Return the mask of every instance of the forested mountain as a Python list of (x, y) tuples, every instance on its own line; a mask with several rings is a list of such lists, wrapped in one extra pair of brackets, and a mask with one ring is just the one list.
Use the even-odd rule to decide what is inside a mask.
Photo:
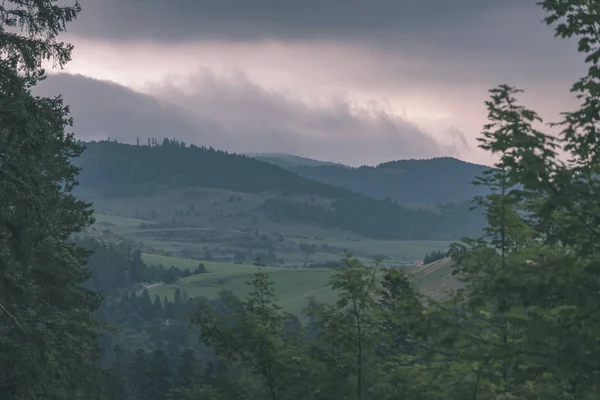
[(315, 159), (282, 153), (248, 153), (247, 155), (262, 161), (268, 162), (272, 164), (277, 165), (283, 168), (289, 169), (302, 166), (314, 167), (327, 166), (337, 166), (351, 168), (342, 164), (326, 161), (315, 160)]
[[(214, 149), (186, 145), (176, 140), (164, 139), (160, 144), (154, 139), (143, 145), (131, 145), (108, 141), (87, 143), (85, 153), (74, 162), (82, 168), (80, 175), (81, 188), (97, 193), (84, 197), (94, 202), (96, 195), (114, 199), (140, 196), (146, 197), (176, 189), (201, 188), (225, 189), (240, 193), (264, 193), (263, 203), (257, 209), (276, 222), (294, 221), (331, 228), (337, 228), (380, 239), (431, 240), (454, 240), (466, 235), (479, 234), (483, 221), (480, 213), (468, 211), (469, 203), (441, 206), (436, 209), (417, 209), (404, 206), (388, 199), (379, 200), (328, 184), (305, 178), (275, 165), (242, 155), (237, 155)], [(316, 198), (326, 199), (319, 203)]]
[(349, 190), (302, 178), (291, 172), (270, 164), (243, 155), (231, 154), (224, 151), (192, 145), (188, 146), (183, 142), (164, 138), (160, 144), (155, 139), (149, 140), (148, 144), (136, 145), (121, 144), (114, 141), (106, 141), (86, 143), (86, 152), (73, 162), (81, 167), (80, 180), (82, 186), (101, 190), (103, 195), (109, 197), (126, 197), (136, 195), (149, 195), (160, 189), (203, 187), (226, 189), (241, 192), (271, 192), (289, 196), (296, 195), (316, 195), (328, 198), (348, 197), (352, 194)]
[(427, 160), (402, 160), (383, 163), (377, 166), (363, 166), (356, 168), (339, 165), (330, 165), (310, 166), (306, 165), (288, 166), (288, 169), (303, 177), (344, 188), (378, 199), (388, 198), (401, 203), (429, 203), (433, 204), (449, 202), (461, 202), (470, 200), (475, 196), (487, 194), (487, 188), (474, 186), (470, 183), (485, 170), (490, 167), (470, 163), (449, 157), (441, 157)]

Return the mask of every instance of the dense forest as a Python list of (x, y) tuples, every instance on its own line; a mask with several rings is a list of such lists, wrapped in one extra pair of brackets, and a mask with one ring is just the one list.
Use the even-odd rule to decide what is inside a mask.
[(110, 140), (98, 142), (85, 143), (86, 152), (73, 162), (81, 168), (80, 181), (82, 186), (99, 190), (107, 197), (123, 197), (139, 195), (150, 195), (160, 190), (195, 187), (203, 187), (227, 189), (239, 192), (270, 192), (286, 196), (301, 195), (314, 195), (329, 198), (345, 198), (353, 195), (349, 190), (302, 178), (293, 173), (273, 165), (242, 155), (233, 154), (215, 149), (186, 144), (177, 140), (164, 138), (160, 143), (155, 139), (149, 139), (147, 144), (133, 145), (123, 144)]
[(357, 197), (350, 199), (334, 200), (328, 209), (310, 204), (297, 202), (287, 199), (279, 199), (273, 198), (265, 200), (263, 208), (268, 215), (278, 222), (295, 221), (303, 222), (329, 228), (339, 228), (361, 234), (365, 236), (380, 239), (421, 240), (457, 240), (465, 236), (478, 235), (481, 231), (483, 217), (479, 211), (471, 209), (470, 203), (440, 205), (441, 212), (437, 213), (427, 210), (418, 210), (400, 207), (397, 203), (388, 200), (378, 202), (375, 207), (372, 199), (365, 197)]
[[(21, 27), (0, 31), (0, 213), (0, 399), (97, 400), (232, 399), (306, 400), (353, 399), (465, 400), (520, 399), (597, 400), (600, 387), (600, 166), (598, 86), (600, 82), (600, 16), (595, 0), (546, 0), (539, 2), (558, 37), (575, 37), (590, 69), (574, 83), (571, 91), (580, 101), (578, 108), (562, 115), (560, 135), (544, 134), (540, 116), (518, 102), (520, 90), (504, 84), (492, 89), (486, 105), (489, 119), (480, 138), (480, 147), (499, 158), (493, 169), (481, 174), (478, 181), (491, 192), (474, 200), (488, 221), (484, 234), (454, 244), (447, 255), (454, 260), (454, 273), (465, 285), (436, 302), (417, 293), (404, 270), (367, 266), (348, 255), (335, 270), (327, 286), (337, 293), (336, 301), (325, 303), (309, 302), (303, 315), (291, 316), (278, 307), (269, 275), (260, 269), (248, 283), (251, 290), (245, 299), (223, 290), (217, 299), (188, 298), (181, 292), (172, 299), (151, 299), (144, 285), (167, 274), (168, 267), (146, 266), (133, 246), (81, 237), (93, 222), (91, 205), (72, 196), (78, 170), (70, 161), (85, 150), (67, 130), (71, 122), (60, 98), (33, 97), (30, 90), (44, 75), (41, 61), (49, 59), (62, 66), (70, 59), (72, 47), (55, 39), (80, 12), (80, 6), (61, 6), (49, 1), (5, 0), (0, 8), (0, 26)], [(567, 153), (568, 165), (558, 154)]]
[(301, 166), (291, 166), (287, 168), (303, 177), (332, 185), (349, 189), (354, 192), (378, 199), (388, 198), (401, 203), (427, 203), (436, 204), (441, 203), (470, 201), (473, 197), (487, 194), (487, 188), (474, 186), (470, 183), (484, 171), (488, 169), (487, 167), (462, 161), (454, 158), (446, 157), (424, 160), (403, 160), (383, 163), (375, 167), (365, 166), (355, 168), (339, 165)]

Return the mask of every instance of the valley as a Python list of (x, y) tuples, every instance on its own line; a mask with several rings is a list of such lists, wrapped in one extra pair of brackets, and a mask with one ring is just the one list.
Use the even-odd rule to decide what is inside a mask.
[[(366, 262), (381, 258), (386, 266), (409, 266), (430, 252), (447, 249), (451, 242), (478, 232), (484, 220), (470, 210), (468, 203), (424, 204), (403, 204), (388, 199), (380, 200), (340, 187), (307, 179), (273, 164), (210, 149), (191, 147), (166, 140), (159, 146), (134, 146), (112, 142), (88, 143), (86, 152), (77, 162), (82, 168), (77, 196), (93, 203), (96, 217), (95, 229), (108, 232), (139, 244), (146, 252), (197, 260), (227, 262), (251, 265), (257, 261), (268, 266), (316, 267), (337, 262), (346, 251)], [(440, 189), (438, 195), (442, 200), (446, 194)]]
[[(476, 226), (477, 220), (461, 217), (466, 208), (458, 204), (402, 204), (389, 199), (381, 200), (340, 187), (301, 177), (287, 169), (310, 165), (316, 168), (338, 166), (299, 157), (286, 156), (284, 166), (272, 164), (278, 155), (262, 160), (201, 148), (190, 148), (175, 142), (166, 141), (157, 146), (134, 146), (111, 142), (88, 143), (86, 153), (77, 161), (82, 167), (78, 196), (93, 203), (95, 224), (87, 230), (87, 235), (111, 241), (124, 240), (142, 253), (142, 259), (147, 265), (193, 271), (200, 263), (206, 267), (207, 273), (182, 276), (174, 283), (155, 282), (144, 285), (151, 296), (173, 299), (177, 290), (189, 297), (216, 298), (222, 290), (229, 290), (243, 298), (250, 289), (246, 283), (260, 267), (275, 283), (278, 302), (287, 311), (300, 316), (311, 299), (320, 302), (330, 302), (334, 299), (327, 285), (334, 267), (340, 266), (340, 259), (347, 253), (369, 266), (379, 259), (384, 268), (407, 268), (420, 290), (434, 298), (440, 297), (455, 285), (449, 262), (443, 261), (424, 266), (414, 265), (428, 253), (446, 251), (451, 244)], [(386, 226), (391, 226), (395, 218), (401, 218), (394, 234), (382, 234), (348, 223), (353, 220), (381, 220), (378, 211), (387, 210)], [(323, 219), (331, 218), (327, 224), (317, 218), (306, 217), (306, 210), (318, 210)], [(455, 221), (456, 226), (439, 233), (440, 227), (447, 226), (448, 221)], [(119, 175), (110, 170), (126, 163)], [(441, 200), (447, 195), (441, 188), (437, 194)], [(159, 166), (174, 170), (168, 176)], [(159, 162), (151, 158), (149, 152), (163, 161)], [(419, 236), (425, 240), (403, 239)], [(427, 224), (436, 224), (430, 230)]]

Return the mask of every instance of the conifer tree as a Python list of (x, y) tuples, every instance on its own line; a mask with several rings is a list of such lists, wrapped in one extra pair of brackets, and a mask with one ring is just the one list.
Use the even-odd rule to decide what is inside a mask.
[(178, 388), (191, 389), (195, 386), (200, 386), (199, 378), (200, 374), (200, 370), (199, 363), (196, 357), (194, 349), (188, 348), (182, 352), (180, 365), (178, 369), (177, 384)]
[(154, 315), (153, 314), (154, 309), (147, 289), (143, 289), (142, 294), (139, 300), (139, 311), (141, 316), (148, 321), (153, 319)]
[(164, 350), (157, 349), (153, 351), (150, 359), (148, 363), (147, 378), (149, 382), (149, 386), (151, 387), (150, 400), (161, 400), (165, 399), (167, 394), (171, 388), (171, 372), (167, 355)]
[(149, 361), (144, 349), (139, 349), (134, 352), (133, 358), (129, 366), (128, 376), (129, 380), (129, 385), (132, 397), (141, 400), (151, 400), (151, 394), (152, 390), (151, 383), (149, 379)]
[(0, 398), (7, 400), (29, 398), (73, 399), (94, 398), (101, 391), (94, 389), (102, 374), (95, 366), (98, 353), (95, 321), (92, 315), (100, 303), (100, 296), (83, 288), (81, 284), (89, 279), (89, 271), (84, 266), (87, 253), (67, 239), (93, 221), (88, 204), (77, 200), (70, 192), (76, 184), (77, 169), (70, 161), (84, 150), (66, 130), (72, 122), (60, 97), (49, 98), (32, 96), (31, 90), (44, 76), (42, 61), (49, 60), (60, 68), (70, 60), (72, 46), (58, 41), (57, 37), (80, 12), (79, 4), (65, 5), (49, 0), (4, 0), (1, 5), (0, 20), (0, 277)]
[(155, 295), (154, 301), (152, 306), (153, 308), (153, 318), (160, 319), (164, 318), (163, 306), (159, 296)]

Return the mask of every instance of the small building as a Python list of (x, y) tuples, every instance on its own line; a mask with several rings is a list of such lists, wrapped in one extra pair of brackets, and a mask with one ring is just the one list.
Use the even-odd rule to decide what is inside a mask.
[(424, 264), (423, 260), (414, 260), (413, 263), (414, 266), (420, 266)]

